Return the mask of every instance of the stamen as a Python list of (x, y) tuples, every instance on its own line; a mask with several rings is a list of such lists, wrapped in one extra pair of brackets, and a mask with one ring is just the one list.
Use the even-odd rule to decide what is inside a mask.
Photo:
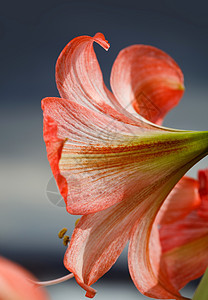
[(60, 283), (68, 280), (74, 277), (74, 275), (75, 274), (71, 273), (67, 275), (57, 279), (48, 281), (37, 282), (33, 281), (34, 284), (40, 286), (48, 286)]
[(62, 228), (64, 229), (60, 230), (59, 234), (58, 232), (58, 236), (61, 240), (62, 239), (67, 231), (67, 228)]
[(70, 241), (70, 240), (69, 236), (64, 236), (63, 241), (64, 246), (67, 246)]
[(80, 220), (80, 218), (78, 218), (75, 222), (75, 228)]

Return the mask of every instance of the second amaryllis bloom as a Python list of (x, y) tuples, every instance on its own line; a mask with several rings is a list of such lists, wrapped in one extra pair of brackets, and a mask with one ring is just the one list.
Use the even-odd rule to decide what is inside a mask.
[[(171, 192), (166, 202), (162, 212), (163, 217), (159, 220), (160, 224), (159, 234), (162, 247), (162, 258), (161, 260), (165, 265), (167, 269), (167, 275), (174, 286), (179, 290), (185, 286), (189, 282), (203, 275), (208, 265), (208, 169), (198, 171), (198, 180), (187, 177), (181, 180), (181, 184), (177, 184), (177, 193)], [(183, 213), (177, 212), (171, 203), (175, 203), (176, 207), (181, 206), (182, 201), (185, 204), (182, 210)], [(189, 189), (183, 189), (184, 181), (189, 181)]]
[[(168, 281), (165, 271), (160, 269), (160, 252), (157, 235), (151, 234), (153, 223), (159, 209), (167, 195), (187, 170), (208, 153), (208, 132), (196, 132), (167, 129), (150, 122), (161, 124), (163, 117), (180, 99), (183, 93), (183, 76), (177, 64), (166, 54), (160, 50), (149, 46), (137, 45), (124, 49), (119, 55), (114, 63), (111, 75), (111, 85), (113, 93), (108, 90), (104, 84), (101, 71), (93, 49), (93, 42), (97, 42), (107, 50), (110, 46), (102, 34), (97, 34), (93, 37), (83, 36), (72, 40), (64, 49), (58, 59), (56, 67), (56, 82), (62, 98), (46, 98), (42, 100), (44, 119), (44, 139), (46, 144), (48, 159), (69, 213), (84, 215), (76, 226), (64, 258), (65, 267), (73, 273), (78, 283), (87, 291), (86, 296), (93, 297), (96, 291), (90, 286), (111, 268), (129, 240), (129, 268), (131, 276), (136, 286), (142, 293), (151, 297), (163, 299), (182, 298), (176, 288)], [(150, 235), (152, 236), (151, 243), (155, 243), (153, 252), (151, 252)], [(132, 111), (141, 113), (143, 116), (132, 114)]]

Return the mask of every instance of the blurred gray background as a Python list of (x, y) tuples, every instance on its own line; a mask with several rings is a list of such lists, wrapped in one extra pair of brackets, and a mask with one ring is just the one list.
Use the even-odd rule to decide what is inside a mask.
[[(69, 227), (69, 235), (73, 230), (76, 217), (67, 214), (57, 193), (48, 162), (42, 135), (42, 112), (40, 106), (41, 99), (48, 96), (59, 96), (55, 83), (54, 69), (57, 57), (65, 45), (73, 38), (79, 35), (93, 35), (97, 32), (104, 33), (111, 46), (108, 52), (95, 45), (95, 49), (103, 71), (105, 83), (109, 87), (110, 70), (114, 60), (120, 50), (132, 44), (149, 44), (160, 48), (172, 56), (184, 72), (186, 92), (179, 106), (169, 113), (165, 122), (165, 126), (183, 129), (208, 130), (208, 72), (208, 6), (205, 1), (168, 1), (164, 0), (128, 1), (109, 0), (97, 1), (48, 0), (24, 1), (7, 0), (1, 3), (0, 20), (0, 53), (1, 111), (0, 124), (1, 137), (0, 158), (0, 195), (1, 199), (0, 214), (0, 254), (19, 262), (35, 273), (41, 279), (51, 279), (67, 273), (62, 262), (65, 248), (56, 235), (62, 227)], [(98, 289), (97, 300), (106, 298), (113, 299), (117, 297), (121, 299), (145, 299), (135, 288), (129, 277), (127, 263), (126, 248), (115, 266), (94, 286)], [(84, 292), (72, 279), (71, 282), (49, 288), (51, 299), (84, 299)], [(206, 157), (188, 173), (196, 178), (197, 170), (208, 166), (208, 159)], [(187, 295), (192, 294), (195, 282), (183, 292)]]

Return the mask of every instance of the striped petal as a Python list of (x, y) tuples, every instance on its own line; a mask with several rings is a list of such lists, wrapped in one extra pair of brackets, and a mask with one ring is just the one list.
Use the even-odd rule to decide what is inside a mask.
[[(42, 106), (44, 113), (44, 138), (46, 145), (47, 153), (51, 168), (61, 193), (66, 202), (68, 211), (75, 214), (84, 214), (103, 209), (120, 201), (123, 193), (123, 188), (119, 189), (115, 189), (111, 184), (111, 176), (118, 180), (119, 175), (118, 171), (124, 169), (119, 163), (119, 158), (128, 155), (130, 147), (136, 134), (148, 132), (148, 124), (147, 129), (125, 124), (101, 113), (93, 111), (69, 100), (57, 98), (47, 98), (42, 100)], [(134, 157), (130, 158), (132, 161), (134, 167)], [(80, 205), (82, 202), (82, 209), (80, 212)], [(120, 156), (116, 157), (117, 151)], [(88, 203), (90, 198), (92, 203)], [(107, 176), (104, 175), (107, 171)]]
[(197, 208), (201, 204), (201, 200), (199, 194), (199, 185), (198, 181), (189, 177), (183, 177), (176, 185), (167, 198), (163, 204), (159, 212), (157, 217), (157, 221), (160, 225), (172, 223), (178, 220), (183, 218), (187, 215), (193, 210)]
[(130, 236), (129, 257), (129, 267), (132, 278), (137, 288), (144, 294), (151, 297), (166, 299), (185, 299), (179, 293), (167, 276), (166, 265), (161, 265), (161, 250), (158, 235), (155, 229), (151, 236), (153, 222), (161, 204), (177, 180), (181, 170), (169, 177), (157, 178), (152, 183), (147, 186), (143, 186), (136, 183), (131, 188), (126, 195), (125, 200), (105, 210), (82, 217), (75, 229), (64, 259), (65, 266), (70, 272), (74, 273), (77, 281), (87, 292), (86, 296), (94, 298), (95, 292), (90, 286), (100, 278), (113, 265), (123, 249)]
[(85, 106), (89, 107), (94, 108), (94, 104), (99, 109), (100, 106), (110, 103), (107, 89), (104, 84), (102, 75), (95, 53), (93, 49), (93, 42), (96, 42), (106, 50), (110, 47), (109, 43), (101, 33), (97, 33), (94, 37), (86, 36), (81, 36), (76, 38), (69, 42), (61, 53), (57, 61), (56, 68), (56, 81), (59, 92), (61, 96), (66, 99), (74, 100)]
[(130, 275), (134, 283), (140, 292), (147, 296), (158, 299), (187, 299), (180, 295), (177, 289), (175, 288), (167, 275), (166, 265), (161, 260), (161, 250), (157, 226), (157, 223), (153, 223), (160, 203), (164, 200), (168, 190), (170, 187), (170, 183), (161, 187), (154, 193), (150, 196), (151, 204), (143, 217), (138, 219), (133, 228), (130, 238), (129, 251), (128, 258)]
[(61, 53), (57, 61), (56, 68), (56, 81), (60, 96), (66, 99), (72, 100), (80, 104), (93, 110), (96, 110), (112, 116), (117, 119), (121, 120), (125, 122), (134, 124), (139, 122), (138, 118), (134, 118), (126, 111), (121, 108), (122, 113), (113, 108), (117, 102), (114, 96), (107, 88), (104, 83), (102, 73), (93, 48), (93, 43), (96, 42), (106, 50), (110, 47), (109, 43), (105, 39), (104, 35), (98, 32), (94, 37), (86, 36), (81, 36), (74, 39), (68, 43)]
[(208, 265), (208, 221), (198, 215), (196, 211), (195, 211), (190, 214), (184, 219), (172, 224), (162, 226), (160, 230), (160, 236), (163, 254), (162, 259), (166, 266), (168, 271), (168, 276), (175, 288), (179, 290), (185, 286), (189, 282), (201, 276), (205, 271)]
[(10, 299), (19, 300), (28, 300), (28, 296), (32, 300), (45, 300), (49, 299), (46, 292), (41, 288), (37, 288), (31, 281), (35, 282), (35, 278), (28, 272), (24, 269), (18, 265), (0, 256), (0, 299), (5, 300), (12, 300)]
[(166, 113), (179, 103), (184, 91), (183, 80), (183, 75), (179, 67), (171, 57), (162, 51), (152, 46), (139, 45), (135, 45), (123, 49), (119, 54), (113, 65), (111, 76), (111, 86), (114, 94), (122, 106), (127, 110), (135, 115), (135, 111), (152, 122), (159, 124), (161, 124)]
[(83, 288), (87, 291), (86, 296), (91, 297), (95, 296), (96, 291), (89, 287), (108, 271), (118, 258), (126, 244), (129, 238), (129, 234), (132, 226), (132, 220), (129, 215), (125, 205), (123, 202), (103, 211), (88, 215), (81, 218), (73, 233), (69, 246), (65, 254), (64, 261), (65, 267), (74, 274), (77, 281), (80, 285)]
[[(130, 256), (130, 273), (132, 269), (131, 265), (135, 263), (135, 258), (132, 264), (132, 254), (141, 257), (146, 251), (146, 243), (149, 239), (149, 233), (151, 229), (151, 224), (161, 202), (162, 202), (174, 183), (174, 179), (172, 178), (161, 184), (160, 180), (155, 180), (155, 182), (145, 188), (141, 188), (137, 194), (139, 188), (135, 186), (131, 189), (126, 197), (125, 201), (119, 203), (103, 211), (92, 214), (82, 217), (75, 229), (68, 248), (65, 255), (64, 262), (65, 266), (70, 272), (74, 273), (77, 281), (87, 292), (86, 296), (93, 297), (95, 293), (90, 286), (106, 273), (115, 262), (126, 244), (130, 236), (135, 223), (141, 236), (137, 235), (136, 242), (138, 239), (139, 248), (136, 249), (132, 248), (131, 243), (129, 252)], [(174, 295), (179, 295), (170, 284), (165, 289), (162, 285), (161, 289), (157, 288), (154, 294), (149, 294), (161, 298), (161, 294), (170, 298)], [(144, 272), (143, 276), (147, 276), (148, 280), (141, 281), (151, 289), (151, 278), (143, 267)], [(143, 285), (139, 285), (134, 281), (139, 290), (145, 294)], [(154, 262), (155, 267), (155, 255), (151, 262)], [(151, 264), (149, 268), (152, 274)], [(161, 245), (158, 240), (157, 245)], [(139, 220), (140, 226), (137, 225)], [(153, 253), (155, 254), (155, 248)]]
[(48, 98), (42, 101), (42, 105), (44, 112), (44, 138), (48, 154), (48, 158), (62, 195), (65, 199), (68, 211), (73, 214), (87, 214), (102, 210), (124, 200), (132, 189), (132, 186), (138, 186), (138, 191), (142, 188), (154, 182), (156, 178), (161, 179), (170, 176), (180, 169), (180, 173), (183, 174), (183, 167), (187, 170), (190, 164), (206, 155), (208, 139), (207, 133), (199, 133), (180, 131), (170, 131), (160, 128), (158, 130), (134, 126), (120, 122), (98, 112), (93, 111), (69, 100), (54, 98)]

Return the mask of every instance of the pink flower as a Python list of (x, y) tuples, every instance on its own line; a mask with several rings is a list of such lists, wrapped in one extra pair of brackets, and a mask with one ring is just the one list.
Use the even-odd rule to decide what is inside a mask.
[[(188, 178), (185, 180), (190, 180), (189, 190), (183, 189), (182, 185), (178, 185), (176, 196), (172, 191), (166, 203), (174, 202), (176, 206), (182, 202), (187, 192), (187, 197), (185, 201), (187, 208), (184, 207), (184, 216), (181, 215), (176, 217), (176, 213), (172, 212), (172, 204), (166, 211), (166, 220), (170, 215), (171, 222), (162, 222), (160, 229), (160, 236), (162, 247), (163, 256), (162, 257), (162, 261), (166, 266), (169, 279), (177, 290), (181, 289), (190, 281), (202, 276), (208, 266), (208, 169), (199, 171), (198, 176), (198, 180)], [(196, 206), (192, 205), (195, 201)], [(189, 206), (188, 203), (188, 196), (189, 198)], [(174, 214), (175, 218), (171, 217)]]
[(45, 300), (49, 299), (45, 290), (34, 285), (35, 278), (27, 271), (20, 266), (0, 256), (0, 299), (5, 300), (12, 300), (10, 299), (19, 300)]
[[(166, 276), (160, 268), (160, 254), (159, 243), (155, 244), (153, 256), (151, 251), (150, 238), (153, 223), (159, 209), (169, 192), (189, 168), (208, 153), (208, 133), (174, 130), (161, 127), (150, 122), (160, 124), (167, 111), (177, 104), (183, 93), (183, 76), (177, 64), (166, 54), (160, 50), (150, 46), (137, 45), (126, 48), (118, 56), (113, 65), (111, 76), (111, 86), (113, 93), (108, 90), (103, 81), (102, 74), (93, 49), (93, 41), (98, 43), (107, 50), (110, 46), (102, 34), (98, 33), (94, 37), (84, 36), (76, 38), (67, 45), (59, 56), (56, 67), (56, 82), (62, 98), (46, 98), (41, 101), (44, 114), (44, 137), (49, 161), (53, 172), (69, 213), (84, 215), (76, 226), (64, 258), (65, 267), (73, 273), (78, 283), (87, 291), (86, 296), (93, 297), (96, 291), (90, 286), (111, 268), (129, 240), (129, 271), (136, 286), (143, 294), (157, 298), (182, 298), (176, 288), (168, 281)], [(152, 243), (158, 240), (158, 236), (152, 234)], [(138, 112), (150, 120), (144, 119)]]

